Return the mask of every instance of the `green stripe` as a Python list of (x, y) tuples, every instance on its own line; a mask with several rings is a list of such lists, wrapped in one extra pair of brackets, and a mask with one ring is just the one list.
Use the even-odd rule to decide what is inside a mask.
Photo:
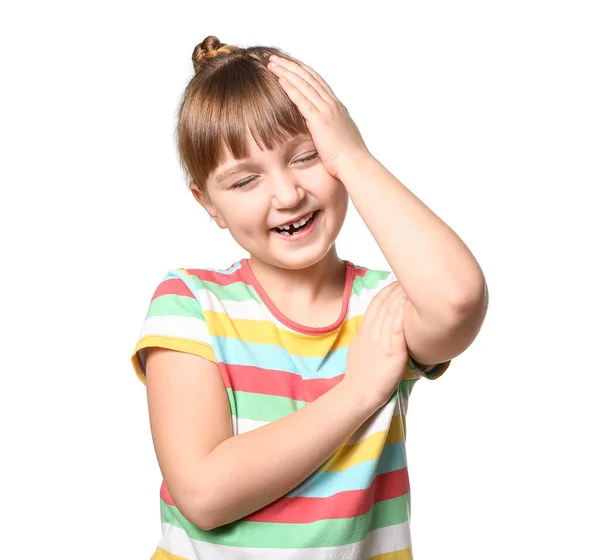
[(359, 295), (362, 290), (370, 290), (374, 289), (392, 273), (388, 271), (368, 270), (363, 277), (357, 275), (352, 287), (352, 294)]
[[(201, 279), (191, 274), (191, 282), (196, 289), (210, 291), (220, 300), (229, 301), (244, 302), (250, 300), (263, 302), (253, 286), (241, 281), (235, 282), (223, 287), (215, 282)], [(151, 303), (148, 316), (157, 315), (166, 315), (175, 314), (185, 316), (198, 317), (200, 306), (196, 299), (188, 296), (166, 294), (157, 298)], [(352, 287), (352, 294), (359, 295), (363, 289), (371, 290), (375, 288), (390, 275), (389, 271), (368, 270), (363, 277), (357, 276)]]
[(168, 316), (172, 315), (205, 319), (199, 304), (196, 299), (190, 296), (186, 296), (170, 294), (165, 294), (154, 299), (150, 304), (146, 318), (157, 316)]
[(308, 403), (303, 401), (299, 401), (286, 397), (239, 391), (234, 391), (229, 387), (227, 391), (230, 402), (235, 400), (238, 418), (249, 420), (269, 422), (277, 420), (295, 411), (305, 407)]
[(219, 300), (227, 300), (239, 302), (243, 302), (252, 299), (258, 301), (262, 301), (255, 290), (254, 287), (242, 281), (234, 282), (226, 286), (210, 281), (200, 279), (196, 276), (192, 274), (191, 278), (193, 285), (200, 290), (207, 290), (216, 295)]
[(402, 380), (400, 383), (400, 390), (404, 398), (404, 400), (408, 400), (411, 393), (413, 389), (415, 384), (418, 380), (419, 379), (416, 379), (412, 380)]
[(422, 372), (422, 375), (427, 378), (431, 380), (435, 379), (439, 376), (441, 371), (445, 369), (447, 367), (448, 362), (443, 362), (439, 364), (434, 368), (434, 369), (428, 372)]
[(361, 541), (372, 530), (406, 522), (410, 511), (410, 493), (403, 496), (376, 503), (369, 513), (352, 518), (330, 519), (307, 523), (266, 523), (240, 520), (206, 532), (187, 521), (176, 508), (161, 500), (161, 522), (168, 523), (184, 530), (191, 538), (208, 543), (251, 548), (305, 548), (314, 547), (317, 542), (319, 547), (340, 546)]

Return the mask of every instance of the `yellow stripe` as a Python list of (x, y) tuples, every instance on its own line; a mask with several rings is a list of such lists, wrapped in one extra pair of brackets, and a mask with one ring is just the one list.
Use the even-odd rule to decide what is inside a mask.
[(399, 551), (391, 552), (369, 557), (369, 560), (413, 560), (412, 547)]
[(388, 445), (398, 443), (404, 440), (403, 435), (404, 416), (393, 416), (390, 429), (374, 433), (358, 443), (350, 445), (345, 445), (338, 449), (317, 471), (337, 472), (342, 471), (360, 463), (367, 461), (373, 461), (379, 459), (384, 445)]
[(157, 548), (150, 560), (186, 560), (185, 558), (175, 555), (160, 548)]
[[(283, 347), (291, 353), (306, 356), (325, 356), (327, 352), (349, 346), (357, 331), (363, 316), (357, 316), (345, 321), (343, 329), (318, 336), (312, 334), (308, 335), (279, 328), (268, 320), (232, 319), (224, 312), (216, 312), (209, 310), (204, 310), (209, 335), (239, 339), (245, 342), (278, 345)], [(305, 342), (310, 339), (310, 346)]]
[(162, 336), (152, 335), (143, 337), (138, 341), (131, 357), (131, 361), (137, 376), (144, 385), (146, 385), (146, 379), (139, 360), (138, 351), (145, 348), (152, 347), (158, 347), (185, 352), (203, 357), (217, 364), (217, 360), (213, 348), (209, 345), (201, 341), (188, 339), (184, 339)]

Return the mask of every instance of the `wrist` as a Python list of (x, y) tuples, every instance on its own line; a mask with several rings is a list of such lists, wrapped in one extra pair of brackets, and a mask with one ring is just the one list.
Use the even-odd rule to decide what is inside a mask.
[(341, 161), (338, 167), (338, 179), (342, 182), (344, 182), (346, 178), (350, 177), (356, 174), (358, 170), (364, 169), (366, 165), (370, 165), (378, 161), (369, 151), (361, 151), (344, 157)]
[(382, 403), (378, 403), (376, 398), (363, 388), (358, 387), (345, 378), (335, 387), (341, 395), (345, 402), (349, 404), (353, 409), (358, 411), (360, 415), (364, 417), (364, 421), (377, 411), (382, 405)]

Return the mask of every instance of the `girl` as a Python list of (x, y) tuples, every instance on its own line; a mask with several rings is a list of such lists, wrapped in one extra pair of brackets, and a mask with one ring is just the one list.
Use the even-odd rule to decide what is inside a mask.
[[(182, 96), (177, 125), (178, 150), (195, 200), (250, 254), (225, 269), (174, 269), (157, 286), (131, 359), (136, 373), (146, 386), (153, 443), (163, 478), (160, 494), (162, 536), (153, 560), (207, 559), (412, 559), (410, 532), (410, 489), (404, 444), (407, 403), (414, 384), (419, 378), (437, 379), (473, 341), (487, 312), (487, 290), (484, 276), (472, 254), (454, 232), (373, 158), (344, 106), (317, 72), (276, 48), (258, 46), (238, 49), (209, 36), (193, 50), (194, 75)], [(394, 271), (372, 270), (339, 258), (334, 244), (346, 216), (349, 195)]]

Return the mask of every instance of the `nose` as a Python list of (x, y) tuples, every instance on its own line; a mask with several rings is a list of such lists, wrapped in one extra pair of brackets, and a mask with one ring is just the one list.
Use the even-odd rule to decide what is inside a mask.
[(273, 206), (278, 209), (294, 208), (299, 205), (306, 195), (304, 188), (299, 183), (293, 173), (288, 174), (283, 174), (274, 182), (273, 193)]

